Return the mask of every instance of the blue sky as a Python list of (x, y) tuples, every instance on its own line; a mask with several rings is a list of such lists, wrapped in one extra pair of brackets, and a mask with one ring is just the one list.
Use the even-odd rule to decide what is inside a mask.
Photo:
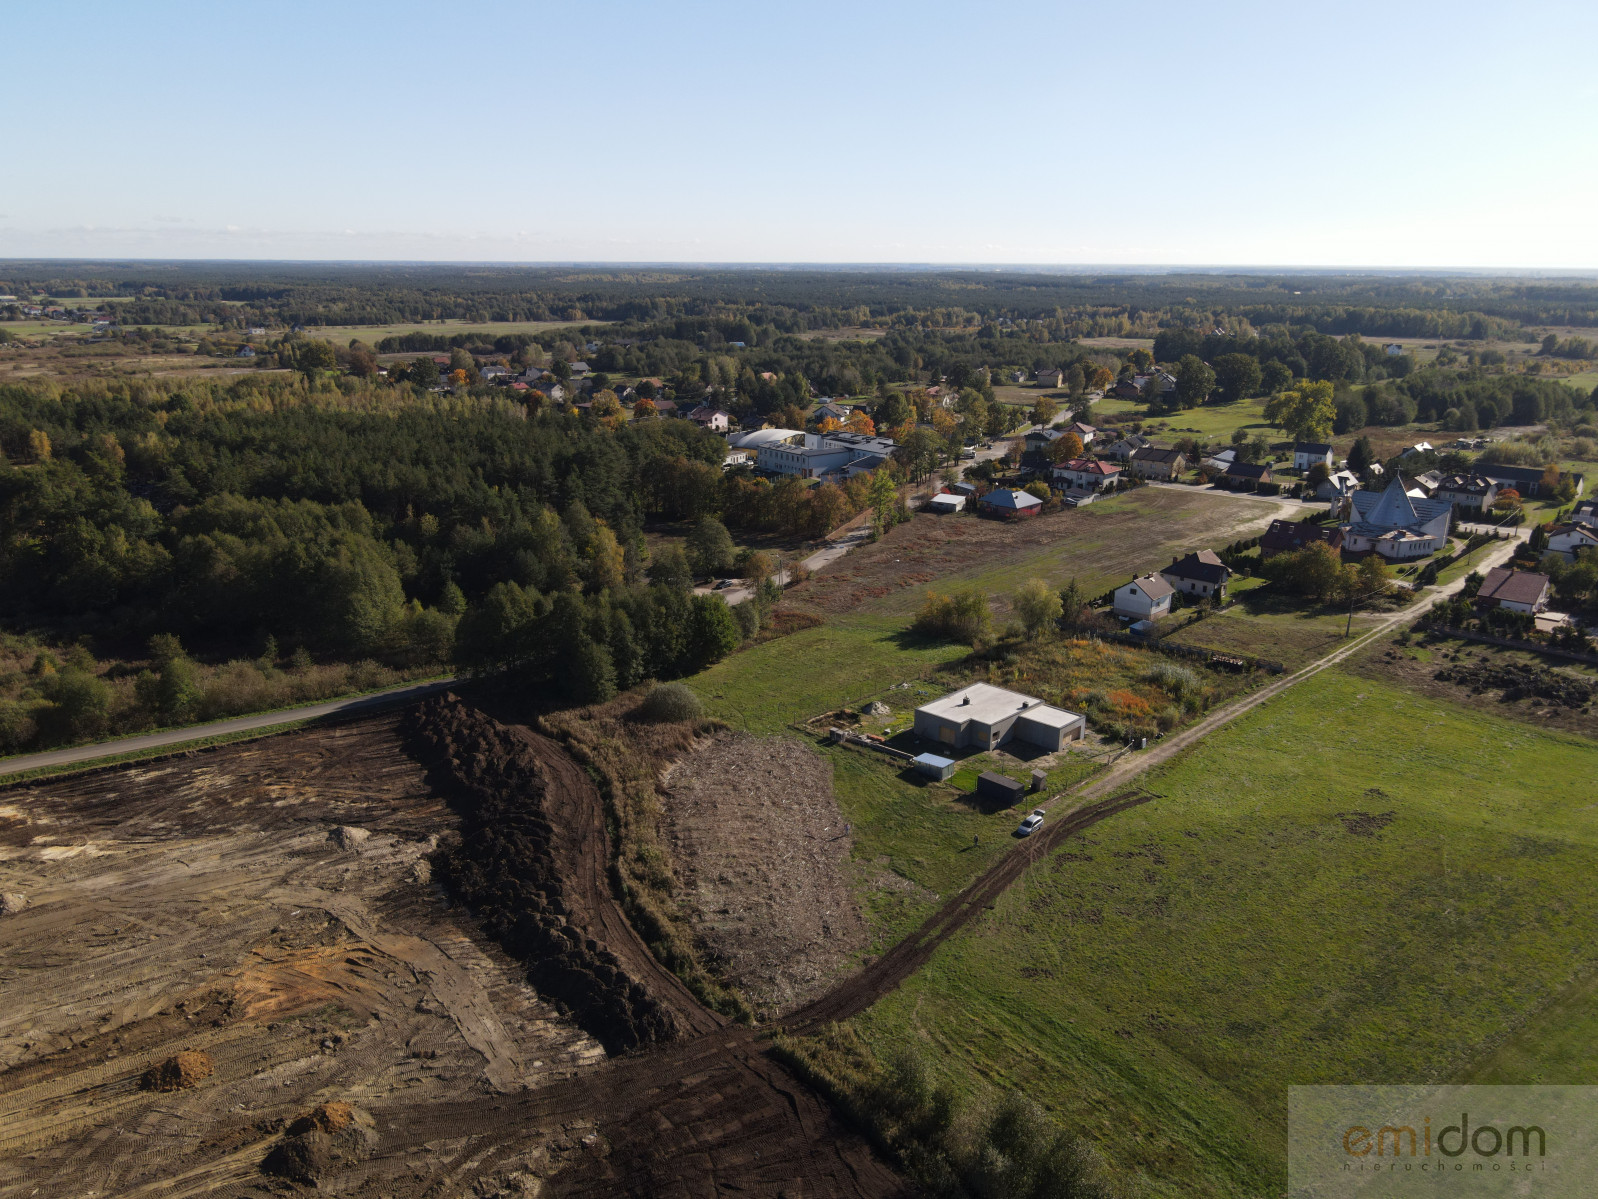
[(0, 256), (72, 256), (547, 261), (910, 262), (1318, 265), (1598, 268), (1598, 79), (1588, 52), (1598, 33), (1598, 4), (1344, 3), (741, 3), (188, 4), (13, 4), (6, 14), (7, 144), (0, 159)]

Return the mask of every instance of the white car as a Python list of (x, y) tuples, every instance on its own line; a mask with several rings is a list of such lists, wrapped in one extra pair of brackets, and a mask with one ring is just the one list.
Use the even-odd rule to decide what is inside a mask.
[(1017, 830), (1017, 834), (1022, 837), (1031, 836), (1042, 824), (1046, 814), (1042, 808), (1032, 810), (1034, 811), (1022, 821)]

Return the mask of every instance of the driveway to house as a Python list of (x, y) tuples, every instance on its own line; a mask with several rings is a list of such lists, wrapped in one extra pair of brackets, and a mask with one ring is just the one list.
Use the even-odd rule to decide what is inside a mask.
[(453, 677), (439, 681), (407, 684), (368, 694), (144, 735), (58, 750), (0, 759), (0, 778), (40, 768), (80, 763), (147, 750), (176, 746), (202, 739), (328, 717), (361, 715), (387, 707), (410, 703), (448, 688), (457, 680)]
[[(1105, 772), (1096, 776), (1078, 791), (1057, 795), (1042, 806), (1046, 809), (1057, 802), (1068, 801), (1073, 810), (1125, 788), (1128, 781), (1156, 765), (1169, 760), (1205, 736), (1293, 686), (1342, 661), (1380, 637), (1419, 618), (1434, 602), (1459, 594), (1467, 581), (1463, 576), (1446, 585), (1427, 588), (1416, 602), (1384, 619), (1324, 657), (1217, 710), (1190, 728), (1157, 742), (1148, 750), (1127, 752)], [(1482, 572), (1508, 561), (1522, 539), (1517, 533), (1517, 539), (1503, 543), (1475, 567)]]

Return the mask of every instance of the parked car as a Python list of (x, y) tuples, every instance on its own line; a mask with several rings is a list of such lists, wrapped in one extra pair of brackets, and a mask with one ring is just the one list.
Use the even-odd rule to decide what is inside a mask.
[(735, 580), (724, 579), (717, 582), (713, 589), (718, 590), (728, 589), (735, 586)]
[(1024, 837), (1032, 835), (1042, 824), (1046, 814), (1043, 809), (1037, 808), (1021, 822), (1017, 830), (1018, 835)]

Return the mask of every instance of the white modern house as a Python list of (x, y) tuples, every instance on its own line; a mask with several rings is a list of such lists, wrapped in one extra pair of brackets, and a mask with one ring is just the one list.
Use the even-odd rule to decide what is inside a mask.
[(1359, 490), (1349, 498), (1352, 510), (1349, 522), (1342, 526), (1345, 534), (1344, 548), (1353, 553), (1374, 552), (1390, 560), (1408, 560), (1429, 555), (1446, 545), (1452, 507), (1451, 503), (1410, 495), (1402, 476), (1396, 472), (1383, 492)]
[(916, 709), (914, 719), (915, 735), (951, 748), (970, 747), (993, 750), (1013, 738), (1051, 751), (1063, 748), (1069, 741), (1082, 739), (1085, 734), (1085, 717), (1049, 705), (1040, 699), (978, 682)]
[(1053, 484), (1058, 489), (1072, 489), (1098, 491), (1114, 486), (1120, 478), (1123, 468), (1118, 465), (1090, 457), (1082, 457), (1056, 464), (1052, 471)]
[(1153, 573), (1138, 577), (1114, 591), (1113, 608), (1116, 615), (1136, 620), (1155, 619), (1169, 614), (1175, 589), (1161, 576)]

